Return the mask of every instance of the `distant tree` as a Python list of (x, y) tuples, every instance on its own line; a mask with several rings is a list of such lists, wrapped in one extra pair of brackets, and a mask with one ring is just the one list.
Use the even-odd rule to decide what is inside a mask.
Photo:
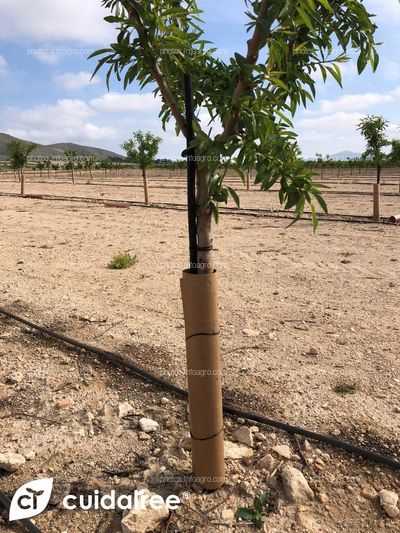
[(36, 164), (35, 170), (36, 169), (40, 171), (40, 177), (42, 177), (43, 171), (45, 167), (45, 166), (44, 162), (40, 161)]
[(360, 121), (357, 128), (366, 141), (366, 149), (362, 156), (366, 161), (369, 157), (374, 163), (377, 170), (377, 184), (380, 184), (382, 164), (386, 156), (382, 149), (390, 144), (386, 134), (386, 130), (388, 126), (388, 121), (382, 116), (369, 115)]
[(24, 185), (25, 187), (23, 170), (27, 163), (29, 154), (33, 152), (38, 145), (34, 143), (29, 143), (23, 142), (19, 140), (11, 140), (6, 143), (6, 150), (8, 155), (10, 159), (11, 166), (18, 174), (21, 185), (21, 196), (24, 196)]
[(51, 163), (51, 159), (50, 157), (46, 157), (43, 163), (44, 163), (44, 165), (47, 170), (47, 174), (49, 179), (50, 179), (50, 173)]
[(100, 167), (104, 170), (105, 176), (106, 178), (107, 176), (107, 170), (109, 170), (111, 171), (112, 166), (112, 162), (106, 159), (105, 159), (100, 162)]
[(125, 141), (121, 146), (121, 147), (132, 161), (138, 164), (142, 171), (145, 199), (145, 204), (149, 206), (149, 199), (147, 177), (147, 168), (154, 163), (156, 157), (162, 140), (161, 138), (154, 135), (150, 132), (143, 132), (139, 130), (133, 133), (133, 138)]
[(79, 172), (79, 175), (82, 176), (83, 163), (80, 161), (78, 161), (77, 165), (76, 163), (76, 168)]
[(400, 141), (399, 139), (395, 139), (391, 141), (391, 150), (388, 156), (388, 160), (391, 164), (396, 165), (400, 165)]
[(92, 174), (92, 170), (95, 164), (95, 159), (93, 155), (89, 155), (91, 156), (87, 156), (84, 162), (84, 167), (86, 171), (89, 171), (90, 176), (90, 180), (94, 179), (93, 178)]
[(60, 165), (57, 163), (52, 163), (51, 166), (52, 170), (56, 171), (59, 170)]
[(67, 163), (65, 166), (66, 169), (71, 171), (71, 176), (73, 185), (75, 183), (74, 174), (76, 152), (73, 150), (68, 149), (68, 150), (63, 151), (67, 159)]

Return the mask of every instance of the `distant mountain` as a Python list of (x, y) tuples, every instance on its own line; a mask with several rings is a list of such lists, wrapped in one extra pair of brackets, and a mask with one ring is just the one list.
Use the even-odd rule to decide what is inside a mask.
[(358, 153), (350, 151), (342, 151), (337, 153), (330, 156), (331, 159), (335, 161), (344, 161), (348, 160), (357, 159), (361, 157), (363, 155), (360, 153)]
[[(78, 156), (86, 156), (93, 155), (97, 160), (112, 159), (118, 159), (125, 160), (124, 156), (111, 151), (106, 150), (94, 147), (86, 146), (73, 143), (55, 143), (57, 144), (45, 145), (38, 144), (38, 147), (32, 152), (31, 157), (44, 157), (49, 156), (55, 159), (64, 156), (64, 150), (74, 150)], [(15, 140), (20, 140), (27, 143), (28, 141), (17, 138), (4, 133), (0, 133), (0, 158), (4, 159), (7, 157), (6, 144), (8, 141)]]

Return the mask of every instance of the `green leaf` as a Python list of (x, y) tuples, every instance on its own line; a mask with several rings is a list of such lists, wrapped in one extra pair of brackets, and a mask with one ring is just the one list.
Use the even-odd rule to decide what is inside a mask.
[(229, 192), (229, 193), (234, 201), (237, 207), (240, 208), (240, 199), (238, 195), (235, 190), (230, 187), (227, 187), (227, 189)]
[(144, 9), (143, 7), (138, 1), (134, 0), (127, 0), (127, 1), (135, 10), (138, 14), (138, 15), (142, 17), (144, 14)]
[(255, 514), (251, 509), (247, 508), (240, 508), (236, 511), (235, 516), (236, 518), (240, 518), (247, 521), (253, 521)]
[(327, 9), (332, 12), (333, 12), (333, 10), (328, 0), (316, 0), (321, 4)]
[(302, 7), (298, 6), (296, 6), (296, 9), (301, 18), (305, 25), (309, 28), (312, 33), (314, 33), (314, 28), (312, 24), (311, 20), (308, 15)]

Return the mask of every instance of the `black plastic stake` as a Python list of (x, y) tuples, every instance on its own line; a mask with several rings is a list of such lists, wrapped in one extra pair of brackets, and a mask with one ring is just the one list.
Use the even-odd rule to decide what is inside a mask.
[(187, 160), (187, 192), (188, 214), (189, 243), (190, 257), (190, 272), (197, 275), (197, 232), (196, 209), (196, 168), (195, 153), (194, 149), (189, 146), (194, 139), (193, 122), (194, 114), (192, 84), (192, 79), (190, 74), (184, 74), (185, 104), (187, 132), (187, 149), (185, 153)]

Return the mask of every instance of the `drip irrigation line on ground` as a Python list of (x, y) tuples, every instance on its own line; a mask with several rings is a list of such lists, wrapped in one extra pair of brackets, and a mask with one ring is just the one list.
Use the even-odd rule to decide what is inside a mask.
[[(107, 363), (110, 363), (139, 378), (146, 381), (157, 385), (181, 398), (187, 399), (187, 391), (131, 363), (126, 361), (119, 355), (74, 339), (45, 327), (39, 325), (2, 308), (0, 308), (0, 314), (6, 317), (31, 328), (51, 338), (58, 340), (75, 348), (84, 350), (88, 353), (95, 355)], [(282, 430), (292, 435), (300, 435), (306, 438), (332, 446), (372, 461), (385, 465), (394, 469), (400, 469), (400, 461), (395, 459), (336, 438), (282, 422), (270, 419), (266, 417), (237, 408), (224, 403), (223, 408), (225, 413), (231, 415), (244, 418), (258, 423), (267, 426)]]
[[(103, 204), (108, 203), (122, 203), (133, 207), (152, 208), (181, 211), (187, 211), (187, 207), (185, 204), (163, 203), (156, 203), (147, 207), (143, 202), (120, 199), (99, 198), (85, 197), (73, 197), (53, 195), (31, 194), (26, 194), (23, 198), (32, 199), (54, 201), (65, 201), (83, 203)], [(294, 216), (285, 210), (270, 210), (259, 208), (234, 208), (220, 207), (220, 213), (224, 214), (248, 217), (262, 218), (283, 219), (294, 220)], [(371, 216), (361, 215), (352, 215), (330, 214), (326, 215), (322, 213), (318, 213), (318, 217), (321, 221), (328, 222), (342, 222), (358, 224), (381, 224), (395, 226), (400, 225), (389, 220), (391, 219), (382, 217), (379, 223), (374, 221)], [(0, 192), (0, 196), (20, 198), (22, 196), (18, 193), (8, 193)], [(310, 220), (311, 213), (305, 211), (304, 216), (300, 216), (300, 220)]]

